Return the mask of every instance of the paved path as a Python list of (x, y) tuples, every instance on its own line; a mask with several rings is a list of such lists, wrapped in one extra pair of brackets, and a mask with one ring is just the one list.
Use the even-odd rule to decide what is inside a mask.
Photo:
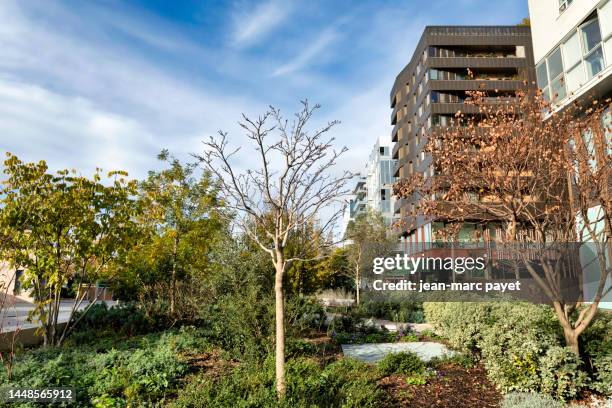
[[(375, 318), (370, 318), (368, 319), (363, 319), (364, 323), (369, 326), (375, 326), (379, 328), (385, 327), (388, 330), (392, 332), (396, 332), (400, 330), (405, 330), (409, 329), (412, 331), (419, 333), (426, 330), (433, 330), (433, 326), (428, 323), (402, 323), (394, 322), (387, 320)], [(338, 313), (327, 313), (326, 319), (328, 324), (335, 318), (341, 317), (342, 315)]]
[[(31, 303), (20, 301), (8, 307), (6, 311), (0, 316), (0, 333), (10, 333), (14, 331), (18, 328), (22, 330), (39, 327), (39, 323), (35, 321), (31, 322), (27, 322), (28, 313), (35, 308)], [(71, 300), (62, 300), (60, 304), (60, 309), (58, 317), (58, 323), (63, 323), (67, 321), (75, 301)], [(80, 306), (79, 310), (86, 308), (89, 303), (88, 301), (83, 301)], [(114, 300), (106, 302), (109, 307), (115, 304)]]
[(416, 353), (425, 363), (434, 357), (441, 357), (447, 355), (452, 355), (455, 353), (442, 344), (434, 342), (401, 342), (399, 343), (386, 343), (364, 344), (358, 344), (342, 345), (342, 350), (345, 356), (350, 357), (367, 362), (375, 362), (380, 361), (386, 354), (410, 351)]

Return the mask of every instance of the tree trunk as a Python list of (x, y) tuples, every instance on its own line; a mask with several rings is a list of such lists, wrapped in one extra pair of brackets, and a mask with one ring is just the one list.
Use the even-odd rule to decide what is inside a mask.
[(552, 303), (558, 319), (563, 329), (563, 332), (566, 345), (568, 347), (580, 358), (579, 343), (579, 338), (580, 332), (575, 328), (572, 325), (565, 313), (564, 307), (560, 302), (556, 301)]
[(356, 269), (355, 274), (356, 280), (355, 278), (356, 286), (356, 305), (359, 305), (360, 303), (360, 289), (361, 281), (360, 276), (359, 265)]
[(276, 272), (275, 275), (275, 333), (276, 338), (275, 351), (276, 392), (279, 400), (284, 398), (286, 393), (285, 374), (285, 341), (284, 318), (284, 300), (283, 285), (284, 263), (282, 260), (278, 260), (275, 265)]
[(170, 300), (170, 312), (173, 316), (175, 312), (176, 284), (176, 270), (177, 258), (178, 240), (178, 236), (174, 238), (173, 249), (173, 256), (171, 276)]

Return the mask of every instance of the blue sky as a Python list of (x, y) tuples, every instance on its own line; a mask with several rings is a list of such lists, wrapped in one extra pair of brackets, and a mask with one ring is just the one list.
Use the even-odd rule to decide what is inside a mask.
[[(340, 165), (352, 171), (361, 169), (376, 138), (390, 134), (389, 92), (396, 74), (408, 61), (425, 25), (515, 24), (528, 15), (526, 0), (334, 1), (282, 1), (108, 0), (1, 0), (0, 5), (0, 151), (11, 151), (26, 160), (46, 159), (52, 168), (70, 167), (88, 173), (96, 167), (126, 169), (137, 178), (158, 165), (154, 155), (165, 147), (182, 159), (202, 150), (201, 141), (221, 129), (229, 131), (232, 142), (238, 146), (245, 141), (236, 124), (241, 114), (254, 115), (264, 112), (269, 103), (289, 114), (299, 108), (299, 100), (306, 98), (323, 106), (315, 121), (319, 123), (337, 119), (342, 123), (333, 130), (339, 147), (345, 144), (350, 150)], [(242, 165), (248, 165), (248, 157), (243, 157)]]

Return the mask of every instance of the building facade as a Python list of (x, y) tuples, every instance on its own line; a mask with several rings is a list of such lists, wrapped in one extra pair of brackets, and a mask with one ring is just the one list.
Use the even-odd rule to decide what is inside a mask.
[[(603, 100), (612, 97), (612, 0), (529, 0), (529, 6), (538, 86), (552, 103), (557, 111), (565, 108), (571, 103), (588, 104), (594, 99)], [(593, 298), (599, 279), (600, 269), (585, 267), (592, 263), (582, 254), (581, 259), (584, 266), (583, 287), (585, 300)], [(604, 130), (603, 137), (607, 139), (607, 154), (612, 156), (612, 115), (609, 108), (602, 113), (601, 124)], [(601, 218), (603, 209), (597, 205), (589, 210), (590, 225)], [(612, 292), (600, 302), (600, 307), (612, 309)], [(595, 227), (595, 231), (604, 231), (603, 219)], [(582, 137), (589, 138), (587, 144), (592, 146), (591, 136), (587, 133)], [(586, 220), (577, 220), (578, 231)], [(612, 280), (608, 280), (608, 285), (612, 285)], [(595, 166), (601, 165), (595, 162)]]
[(386, 224), (390, 226), (393, 221), (393, 208), (394, 200), (392, 192), (394, 181), (395, 183), (394, 173), (396, 161), (391, 157), (392, 148), (392, 144), (389, 139), (381, 139), (375, 144), (369, 157), (367, 165), (366, 187), (367, 191), (367, 209), (381, 214)]
[(394, 174), (396, 162), (391, 156), (393, 145), (388, 137), (378, 139), (369, 156), (365, 168), (365, 173), (358, 175), (350, 198), (348, 201), (344, 211), (342, 234), (343, 236), (349, 222), (355, 220), (358, 215), (372, 211), (381, 215), (386, 225), (391, 226), (394, 218), (394, 198), (392, 192), (395, 179)]
[(562, 108), (573, 101), (588, 97), (600, 98), (609, 95), (612, 88), (612, 1), (606, 0), (529, 0), (529, 8), (532, 30), (533, 48), (536, 67), (538, 86), (557, 108)]
[[(393, 175), (400, 179), (407, 178), (416, 172), (430, 178), (434, 173), (431, 158), (424, 150), (429, 134), (441, 128), (455, 125), (455, 114), (459, 111), (466, 115), (477, 113), (477, 107), (464, 104), (468, 91), (478, 90), (487, 91), (492, 97), (492, 104), (515, 96), (517, 90), (536, 84), (530, 27), (521, 26), (427, 26), (409, 63), (397, 76), (391, 92), (391, 108), (392, 140), (395, 144), (391, 157), (398, 161)], [(418, 198), (403, 198), (395, 202), (394, 213), (408, 226), (402, 234), (409, 245), (432, 242), (438, 220), (432, 220), (413, 214)]]

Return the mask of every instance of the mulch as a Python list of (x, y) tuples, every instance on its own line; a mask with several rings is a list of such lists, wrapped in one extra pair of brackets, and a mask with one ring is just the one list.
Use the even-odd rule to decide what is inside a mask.
[(437, 370), (437, 376), (429, 379), (425, 385), (410, 385), (405, 382), (404, 376), (394, 375), (383, 378), (379, 384), (391, 394), (399, 407), (438, 408), (498, 408), (503, 396), (489, 381), (486, 377), (486, 371), (480, 366), (469, 369), (453, 365), (444, 365)]

